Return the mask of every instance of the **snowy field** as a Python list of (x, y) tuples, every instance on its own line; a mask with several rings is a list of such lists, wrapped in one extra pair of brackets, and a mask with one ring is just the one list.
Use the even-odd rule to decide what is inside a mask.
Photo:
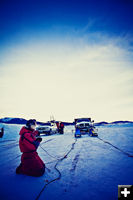
[[(63, 135), (42, 136), (43, 139), (41, 145), (38, 149), (38, 153), (46, 165), (46, 173), (41, 177), (31, 177), (23, 175), (15, 175), (15, 168), (19, 165), (21, 153), (20, 153), (18, 144), (19, 136), (19, 131), (22, 126), (20, 125), (14, 125), (0, 124), (0, 127), (4, 126), (5, 134), (3, 138), (0, 138), (0, 200), (53, 200), (106, 200), (118, 200), (118, 185), (133, 185), (133, 157), (129, 157), (128, 155), (133, 155), (133, 124), (113, 125), (109, 125), (98, 127), (98, 131), (99, 137), (103, 140), (85, 135), (75, 141), (74, 134), (74, 127), (72, 126), (65, 127), (65, 134)], [(61, 174), (60, 179), (50, 183), (49, 182), (59, 177), (59, 172), (54, 167), (57, 162), (58, 162), (57, 167)], [(58, 161), (58, 159), (64, 157), (68, 152), (69, 154), (65, 159)], [(107, 141), (114, 145), (114, 147), (103, 141)], [(40, 196), (38, 196), (43, 187), (45, 187)]]

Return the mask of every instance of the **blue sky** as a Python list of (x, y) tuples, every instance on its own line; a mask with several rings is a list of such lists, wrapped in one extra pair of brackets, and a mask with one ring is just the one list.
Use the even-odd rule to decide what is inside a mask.
[(133, 2), (130, 0), (103, 0), (99, 1), (93, 0), (73, 0), (69, 1), (61, 0), (50, 1), (42, 0), (32, 0), (27, 1), (23, 0), (1, 0), (0, 4), (0, 87), (1, 91), (0, 98), (1, 99), (0, 108), (1, 117), (13, 117), (36, 118), (39, 120), (48, 120), (50, 115), (54, 115), (56, 119), (62, 120), (71, 121), (76, 117), (91, 116), (97, 121), (106, 120), (106, 121), (121, 120), (133, 120), (133, 97), (132, 92), (133, 86), (133, 28), (132, 24), (133, 18)]
[[(10, 42), (12, 43), (18, 40), (29, 39), (33, 35), (34, 37), (41, 34), (45, 35), (50, 34), (54, 37), (55, 31), (57, 36), (62, 37), (67, 34), (74, 35), (83, 34), (89, 32), (100, 32), (115, 36), (118, 35), (133, 35), (133, 28), (132, 24), (133, 16), (133, 2), (130, 0), (103, 0), (99, 1), (93, 0), (70, 0), (72, 1), (58, 0), (54, 1), (48, 0), (18, 0), (4, 0), (0, 2), (0, 19), (1, 17), (0, 26), (0, 41), (3, 46)], [(81, 31), (84, 30), (84, 33)]]

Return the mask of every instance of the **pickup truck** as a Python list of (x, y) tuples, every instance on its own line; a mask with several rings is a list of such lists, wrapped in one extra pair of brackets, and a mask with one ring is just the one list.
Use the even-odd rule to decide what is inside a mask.
[(77, 118), (79, 119), (75, 119), (75, 137), (81, 137), (81, 135), (88, 134), (90, 136), (98, 136), (98, 132), (97, 134), (98, 130), (97, 130), (94, 125), (94, 121), (95, 120), (91, 121), (91, 118)]
[(58, 126), (51, 124), (53, 125), (46, 125), (38, 126), (36, 130), (38, 130), (40, 134), (50, 135), (55, 134), (58, 132), (57, 127)]

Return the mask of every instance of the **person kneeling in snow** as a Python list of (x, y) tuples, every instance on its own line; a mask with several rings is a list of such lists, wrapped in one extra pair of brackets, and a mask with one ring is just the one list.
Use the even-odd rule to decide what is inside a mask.
[(36, 151), (39, 145), (42, 140), (42, 138), (36, 138), (39, 134), (39, 132), (35, 130), (36, 126), (36, 120), (32, 119), (27, 121), (26, 126), (23, 126), (19, 133), (20, 135), (19, 143), (20, 151), (23, 153), (21, 157), (21, 161), (20, 165), (16, 168), (16, 173), (19, 174), (25, 174), (31, 176), (41, 176), (44, 174), (45, 170), (45, 165), (44, 163), (38, 155), (37, 151)]

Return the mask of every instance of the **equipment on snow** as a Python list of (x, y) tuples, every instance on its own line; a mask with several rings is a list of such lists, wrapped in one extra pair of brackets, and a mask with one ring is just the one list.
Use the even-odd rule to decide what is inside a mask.
[(81, 135), (88, 134), (89, 136), (93, 136), (97, 137), (98, 135), (97, 131), (99, 131), (95, 128), (94, 124), (94, 120), (91, 121), (91, 118), (78, 118), (74, 120), (75, 122), (75, 137), (81, 137)]

